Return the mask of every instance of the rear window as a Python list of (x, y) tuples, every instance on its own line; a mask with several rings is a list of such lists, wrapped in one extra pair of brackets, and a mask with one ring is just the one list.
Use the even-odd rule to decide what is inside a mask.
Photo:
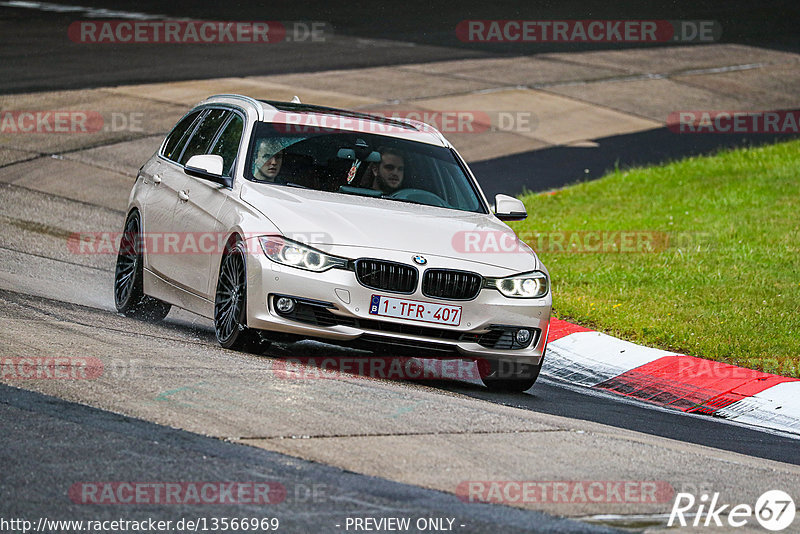
[(223, 174), (226, 176), (231, 176), (241, 139), (244, 123), (242, 118), (238, 114), (234, 114), (217, 139), (209, 153), (223, 157)]
[(182, 155), (180, 157), (180, 163), (185, 164), (192, 156), (197, 155), (207, 154), (211, 143), (222, 125), (227, 118), (230, 112), (223, 109), (210, 109), (202, 118), (200, 123), (187, 143)]
[(192, 127), (203, 110), (199, 110), (188, 114), (182, 119), (178, 123), (167, 136), (162, 153), (163, 156), (176, 162), (182, 151), (186, 141), (191, 133)]

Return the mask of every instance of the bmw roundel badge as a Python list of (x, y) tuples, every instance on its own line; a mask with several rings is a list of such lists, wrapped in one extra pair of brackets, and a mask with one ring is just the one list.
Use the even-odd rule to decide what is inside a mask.
[(414, 256), (413, 257), (413, 261), (419, 265), (423, 265), (427, 264), (427, 259), (424, 257), (420, 255), (416, 255)]

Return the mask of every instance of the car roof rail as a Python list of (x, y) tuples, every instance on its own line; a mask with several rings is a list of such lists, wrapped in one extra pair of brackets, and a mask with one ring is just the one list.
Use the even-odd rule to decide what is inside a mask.
[(231, 98), (240, 99), (245, 101), (254, 106), (258, 115), (259, 120), (263, 119), (263, 107), (259, 101), (251, 97), (243, 95), (237, 94), (216, 94), (209, 97), (209, 99), (221, 97), (224, 98)]
[(421, 130), (416, 125), (404, 119), (395, 119), (372, 114), (330, 107), (311, 104), (305, 104), (298, 102), (289, 102), (270, 100), (260, 100), (258, 101), (270, 106), (279, 111), (305, 113), (322, 113), (336, 115), (351, 118), (363, 119), (401, 127), (406, 129), (418, 131)]

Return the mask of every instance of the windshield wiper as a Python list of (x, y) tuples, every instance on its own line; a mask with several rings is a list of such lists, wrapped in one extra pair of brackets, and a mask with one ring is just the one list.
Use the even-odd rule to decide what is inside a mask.
[(397, 198), (389, 196), (383, 195), (380, 196), (381, 200), (382, 199), (398, 202), (408, 203), (420, 205), (432, 206), (431, 204), (427, 204), (415, 201), (408, 199)]
[(340, 186), (338, 190), (339, 193), (378, 198), (382, 196), (382, 192), (370, 189), (358, 187), (348, 186)]
[(374, 198), (378, 198), (398, 202), (408, 203), (418, 205), (438, 207), (433, 204), (429, 204), (408, 199), (393, 197), (384, 193), (383, 192), (365, 188), (349, 186), (340, 186), (338, 192), (345, 194), (349, 194)]

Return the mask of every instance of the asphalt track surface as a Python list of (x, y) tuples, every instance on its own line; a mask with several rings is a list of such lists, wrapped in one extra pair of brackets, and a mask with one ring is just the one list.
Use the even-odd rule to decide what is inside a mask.
[[(483, 190), (488, 197), (498, 194), (520, 194), (526, 191), (537, 192), (558, 189), (570, 184), (599, 178), (616, 169), (654, 165), (693, 156), (708, 154), (721, 150), (747, 146), (756, 146), (776, 143), (799, 137), (795, 134), (779, 135), (747, 135), (705, 134), (701, 136), (681, 136), (673, 134), (665, 127), (642, 132), (612, 136), (595, 140), (598, 146), (590, 148), (571, 146), (558, 146), (471, 163), (470, 167), (480, 182)], [(574, 178), (565, 180), (565, 176)]]
[(800, 43), (795, 25), (800, 21), (800, 6), (791, 0), (753, 3), (746, 0), (723, 2), (681, 0), (648, 4), (631, 0), (609, 3), (580, 0), (527, 2), (470, 0), (462, 2), (430, 2), (423, 0), (354, 4), (350, 2), (268, 2), (244, 1), (201, 5), (186, 0), (171, 2), (121, 0), (116, 2), (91, 1), (61, 2), (68, 5), (199, 20), (326, 22), (334, 37), (323, 42), (293, 41), (253, 47), (234, 45), (91, 44), (64, 42), (69, 24), (77, 20), (101, 20), (115, 17), (84, 9), (65, 12), (7, 7), (13, 0), (0, 1), (0, 93), (82, 88), (122, 84), (330, 70), (475, 57), (510, 56), (542, 52), (615, 48), (619, 45), (543, 43), (462, 43), (454, 31), (459, 21), (477, 19), (584, 19), (713, 20), (723, 28), (719, 43), (754, 43), (767, 48), (796, 50)]
[[(45, 7), (9, 7), (15, 0), (0, 1), (0, 103), (2, 94), (112, 86), (126, 84), (309, 72), (471, 58), (510, 57), (533, 53), (626, 48), (622, 45), (596, 43), (589, 45), (561, 43), (465, 43), (456, 38), (455, 26), (464, 19), (596, 19), (713, 20), (724, 28), (719, 43), (755, 44), (759, 47), (795, 51), (800, 49), (800, 38), (796, 28), (800, 20), (800, 4), (787, 0), (754, 4), (746, 1), (720, 2), (677, 1), (644, 6), (639, 2), (590, 3), (582, 1), (560, 2), (492, 2), (474, 1), (434, 4), (419, 0), (358, 6), (343, 2), (262, 3), (249, 1), (207, 6), (186, 2), (108, 2), (96, 1), (67, 3), (76, 9), (60, 13), (53, 4), (45, 3)], [(754, 146), (787, 139), (791, 136), (708, 134), (700, 136), (676, 136), (665, 128), (599, 139), (597, 148), (562, 146), (473, 163), (471, 167), (488, 196), (554, 189), (576, 181), (595, 179), (615, 168), (652, 164), (739, 146)], [(116, 15), (98, 15), (97, 8), (127, 14), (156, 15), (163, 19), (230, 20), (234, 21), (275, 20), (285, 24), (323, 22), (328, 33), (324, 41), (284, 41), (267, 45), (215, 44), (91, 44), (70, 42), (66, 37), (70, 24), (78, 20), (105, 20)]]
[[(451, 518), (456, 531), (480, 533), (506, 532), (513, 533), (538, 532), (611, 532), (608, 528), (589, 525), (516, 508), (462, 502), (454, 495), (346, 472), (339, 469), (165, 427), (31, 392), (0, 385), (0, 426), (5, 429), (0, 439), (3, 474), (0, 491), (5, 497), (0, 512), (3, 518), (22, 517), (37, 522), (39, 518), (81, 520), (147, 519), (168, 520), (207, 518), (222, 516), (244, 518), (278, 518), (282, 532), (329, 532), (344, 530), (346, 517), (410, 517), (415, 522), (420, 518)], [(105, 480), (152, 481), (156, 472), (161, 482), (179, 481), (246, 481), (282, 484), (286, 497), (273, 504), (199, 505), (151, 504), (120, 507), (88, 506), (65, 498), (70, 487), (79, 482)], [(58, 436), (57, 440), (42, 438), (47, 436)]]
[[(553, 415), (595, 422), (695, 444), (712, 447), (761, 458), (800, 465), (800, 456), (797, 451), (798, 439), (778, 432), (764, 431), (718, 419), (658, 407), (632, 399), (621, 399), (613, 394), (570, 385), (560, 380), (542, 377), (528, 393), (523, 395), (489, 392), (482, 385), (460, 380), (407, 380), (408, 384), (462, 395), (501, 405)], [(56, 319), (69, 321), (69, 315), (62, 315), (58, 311), (71, 307), (59, 301), (0, 290), (0, 300), (9, 301), (36, 309), (43, 309), (41, 304), (47, 304), (49, 309), (47, 313)], [(169, 329), (200, 340), (213, 346), (216, 341), (208, 320), (189, 324), (183, 318), (175, 319), (173, 314), (167, 321)], [(290, 344), (280, 343), (262, 353), (267, 361), (302, 349)], [(336, 357), (348, 357), (348, 350), (320, 344), (320, 349)], [(101, 309), (86, 307), (87, 312), (101, 315), (97, 324), (103, 324), (102, 315), (116, 315)], [(4, 388), (6, 402), (14, 396), (12, 388)], [(142, 323), (131, 321), (133, 327)]]
[[(464, 503), (452, 494), (353, 473), (342, 469), (174, 429), (35, 392), (2, 385), (0, 389), (0, 459), (4, 475), (0, 487), (2, 517), (108, 520), (121, 517), (129, 520), (228, 517), (278, 517), (285, 532), (337, 532), (348, 517), (371, 517), (452, 518), (463, 532), (606, 532), (606, 525), (574, 521), (505, 506)], [(611, 395), (575, 388), (544, 378), (525, 395), (491, 393), (475, 383), (448, 380), (388, 381), (409, 394), (429, 393), (440, 396), (443, 407), (453, 395), (496, 405), (596, 423), (755, 457), (798, 465), (797, 439), (702, 417), (657, 408), (635, 401), (623, 402)], [(172, 482), (177, 481), (238, 481), (277, 482), (287, 490), (285, 501), (272, 505), (88, 505), (66, 498), (73, 484), (100, 481)], [(117, 320), (143, 341), (131, 347), (131, 354), (140, 354), (140, 346), (151, 346), (151, 358), (158, 358), (157, 344), (171, 338), (192, 340), (198, 363), (204, 362), (206, 350), (219, 351), (214, 346), (213, 333), (206, 321), (188, 321), (180, 314), (161, 325), (146, 328), (138, 321), (119, 319), (113, 312), (10, 291), (0, 291), (4, 320), (30, 321), (28, 313), (42, 316), (67, 343), (75, 336), (72, 331), (95, 323), (101, 330), (115, 330)], [(308, 353), (308, 349), (279, 344), (258, 357), (266, 368), (282, 354)], [(609, 522), (612, 526), (656, 527), (660, 520), (647, 517), (638, 521)], [(110, 338), (123, 352), (130, 335), (120, 338), (112, 334)], [(50, 345), (58, 344), (49, 328), (38, 329)], [(32, 342), (28, 338), (20, 340), (22, 347)], [(321, 348), (327, 355), (338, 350)], [(279, 406), (275, 416), (286, 413)]]
[[(464, 504), (451, 494), (420, 488), (171, 428), (30, 391), (0, 385), (0, 465), (2, 469), (0, 517), (82, 519), (157, 517), (161, 519), (221, 515), (219, 507), (177, 506), (86, 507), (67, 500), (67, 489), (79, 480), (269, 480), (282, 482), (289, 492), (286, 502), (273, 510), (247, 505), (225, 507), (223, 515), (244, 517), (278, 516), (288, 532), (335, 531), (346, 516), (451, 517), (464, 524), (463, 532), (603, 532), (606, 528), (506, 506)], [(128, 83), (321, 70), (509, 54), (502, 46), (467, 47), (453, 38), (452, 29), (462, 19), (531, 17), (532, 7), (522, 8), (513, 3), (465, 3), (457, 9), (438, 9), (444, 16), (430, 17), (430, 3), (397, 3), (394, 8), (320, 2), (297, 8), (270, 6), (266, 15), (261, 4), (240, 3), (199, 9), (181, 3), (121, 2), (106, 7), (178, 17), (237, 20), (326, 20), (342, 38), (320, 47), (319, 43), (275, 45), (275, 51), (264, 55), (241, 55), (241, 48), (211, 47), (198, 53), (196, 48), (111, 46), (86, 53), (85, 46), (60, 44), (69, 23), (79, 17), (75, 15), (0, 7), (0, 92), (9, 93), (102, 86)], [(544, 378), (526, 395), (493, 394), (474, 384), (445, 381), (408, 385), (438, 394), (463, 396), (498, 405), (594, 423), (800, 466), (796, 439), (697, 416), (685, 415), (606, 395), (574, 389)], [(793, 2), (775, 2), (766, 13), (746, 2), (735, 2), (720, 6), (692, 2), (693, 10), (675, 3), (650, 12), (626, 17), (720, 19), (729, 30), (725, 38), (739, 42), (759, 41), (762, 45), (789, 49), (797, 46), (793, 23), (798, 8)], [(537, 168), (552, 178), (547, 187), (558, 187), (558, 169), (566, 163), (580, 165), (573, 148), (507, 157), (493, 163), (506, 169)], [(625, 8), (584, 9), (584, 3), (541, 3), (538, 18), (614, 18)], [(710, 146), (663, 147), (655, 137), (617, 140), (632, 146), (657, 147), (636, 163), (713, 148), (728, 140), (709, 141)], [(213, 333), (205, 326), (194, 326), (172, 319), (168, 327), (213, 345)], [(62, 301), (3, 291), (3, 300), (26, 302), (57, 309), (66, 306)], [(311, 503), (304, 491), (315, 484), (325, 489)], [(382, 38), (409, 43), (406, 47), (380, 47)], [(90, 305), (86, 313), (114, 314)], [(21, 253), (31, 266), (38, 264), (31, 253)], [(600, 158), (613, 158), (612, 145)], [(80, 2), (85, 6), (101, 5), (94, 2)], [(97, 276), (111, 277), (107, 270)]]

